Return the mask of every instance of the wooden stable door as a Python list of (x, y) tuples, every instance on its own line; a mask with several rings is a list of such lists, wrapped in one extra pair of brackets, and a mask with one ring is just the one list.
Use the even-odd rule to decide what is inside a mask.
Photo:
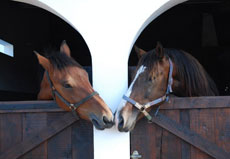
[[(142, 119), (142, 120), (138, 122), (135, 128), (131, 133), (131, 153), (136, 150), (141, 155), (143, 159), (202, 159), (225, 158), (230, 158), (230, 97), (198, 97), (196, 98), (171, 98), (169, 102), (164, 104), (160, 108), (160, 113), (177, 123), (182, 128), (175, 130), (183, 133), (183, 127), (188, 128), (187, 134), (190, 134), (190, 130), (195, 133), (192, 135), (188, 135), (186, 138), (191, 141), (195, 145), (192, 145), (182, 139), (180, 135), (174, 135), (174, 131), (170, 132), (166, 129), (159, 125), (154, 123), (148, 123), (146, 119)], [(196, 135), (200, 137), (200, 141), (196, 138), (192, 139)], [(203, 147), (203, 150), (200, 150), (199, 147)], [(208, 150), (211, 154), (207, 155)], [(214, 157), (219, 155), (221, 157)]]
[(0, 159), (17, 159), (15, 158), (24, 159), (93, 159), (93, 129), (92, 124), (82, 120), (77, 120), (72, 114), (68, 112), (64, 112), (52, 101), (48, 101), (42, 102), (36, 101), (28, 102), (0, 102)]
[[(136, 150), (140, 154), (142, 159), (211, 159), (215, 158), (226, 159), (230, 159), (230, 97), (198, 97), (194, 98), (170, 98), (169, 102), (162, 105), (159, 116), (165, 116), (168, 120), (164, 123), (163, 117), (158, 122), (157, 120), (152, 123), (148, 123), (146, 119), (138, 121), (135, 128), (131, 133), (131, 153)], [(18, 158), (23, 159), (68, 159), (93, 159), (93, 133), (92, 124), (82, 120), (78, 120), (70, 113), (62, 111), (54, 102), (50, 101), (39, 102), (39, 101), (25, 102), (0, 102), (0, 159), (14, 159)]]

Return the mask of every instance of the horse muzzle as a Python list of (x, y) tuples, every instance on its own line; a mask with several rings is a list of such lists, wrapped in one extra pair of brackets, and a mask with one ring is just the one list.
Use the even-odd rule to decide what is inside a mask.
[(104, 130), (106, 128), (111, 128), (114, 124), (113, 116), (111, 119), (107, 119), (109, 118), (105, 116), (99, 117), (98, 117), (94, 114), (90, 114), (90, 119), (92, 123), (95, 127), (96, 129), (100, 130)]
[(117, 118), (117, 127), (120, 132), (128, 132), (134, 129), (136, 122), (137, 114), (131, 114), (133, 115), (126, 117), (128, 116), (126, 116), (121, 113), (120, 112)]

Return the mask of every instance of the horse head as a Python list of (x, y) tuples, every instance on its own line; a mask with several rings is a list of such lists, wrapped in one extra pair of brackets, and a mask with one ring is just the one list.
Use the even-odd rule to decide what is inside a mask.
[[(109, 108), (103, 100), (94, 90), (91, 85), (89, 81), (87, 72), (71, 57), (71, 52), (68, 46), (64, 40), (60, 47), (60, 51), (56, 51), (50, 54), (46, 57), (36, 53), (39, 62), (45, 70), (45, 72), (41, 83), (40, 90), (38, 97), (39, 100), (49, 100), (53, 98), (52, 92), (54, 88), (57, 93), (58, 94), (54, 97), (58, 105), (65, 110), (69, 111), (73, 108), (81, 118), (92, 122), (96, 128), (101, 130), (112, 127), (114, 123), (113, 120), (113, 114)], [(67, 103), (80, 103), (81, 103), (77, 109), (75, 110), (74, 104), (70, 105)], [(81, 102), (83, 98), (86, 101)]]
[(203, 68), (196, 59), (189, 54), (181, 50), (171, 49), (164, 49), (158, 41), (156, 48), (148, 52), (145, 51), (136, 47), (135, 49), (137, 52), (140, 58), (139, 62), (137, 66), (136, 73), (131, 83), (127, 92), (124, 96), (118, 108), (116, 115), (116, 123), (119, 131), (124, 132), (131, 131), (135, 126), (136, 122), (144, 116), (146, 116), (150, 121), (151, 117), (148, 113), (153, 106), (156, 107), (163, 103), (168, 97), (170, 93), (172, 93), (177, 96), (202, 96), (217, 95), (218, 93), (215, 84)]

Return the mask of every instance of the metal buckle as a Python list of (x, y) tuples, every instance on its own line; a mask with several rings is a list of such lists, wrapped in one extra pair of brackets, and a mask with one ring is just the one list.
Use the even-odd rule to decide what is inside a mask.
[(76, 110), (76, 106), (75, 108), (74, 104), (71, 103), (69, 107), (71, 110)]
[(75, 104), (70, 104), (69, 108), (71, 109), (72, 113), (75, 117), (79, 119), (79, 118), (76, 111), (77, 108), (73, 105)]
[(142, 110), (143, 109), (143, 105), (140, 104), (136, 102), (135, 105), (139, 110)]
[(140, 109), (141, 112), (145, 111), (145, 107), (143, 105)]

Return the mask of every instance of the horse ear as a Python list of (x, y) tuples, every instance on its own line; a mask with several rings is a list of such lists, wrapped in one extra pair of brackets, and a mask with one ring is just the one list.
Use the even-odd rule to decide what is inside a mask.
[(137, 52), (138, 59), (139, 59), (147, 52), (145, 50), (141, 49), (135, 45), (134, 47), (136, 54)]
[(60, 52), (62, 52), (66, 54), (66, 55), (70, 57), (71, 56), (71, 52), (70, 49), (65, 40), (63, 40), (63, 42), (61, 44), (60, 48)]
[(158, 58), (159, 56), (159, 59), (162, 59), (164, 56), (164, 50), (162, 44), (159, 42), (157, 42), (157, 45), (155, 51), (156, 49), (156, 54)]
[(39, 62), (45, 70), (48, 70), (49, 69), (51, 64), (50, 64), (49, 60), (45, 57), (39, 54), (38, 52), (34, 51), (34, 53), (35, 53), (37, 57)]

